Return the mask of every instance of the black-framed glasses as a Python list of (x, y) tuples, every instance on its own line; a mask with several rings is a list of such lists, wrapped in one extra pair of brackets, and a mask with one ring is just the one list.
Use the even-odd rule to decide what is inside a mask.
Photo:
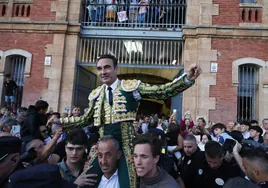
[(0, 158), (0, 162), (4, 160), (9, 154), (8, 153), (6, 154)]

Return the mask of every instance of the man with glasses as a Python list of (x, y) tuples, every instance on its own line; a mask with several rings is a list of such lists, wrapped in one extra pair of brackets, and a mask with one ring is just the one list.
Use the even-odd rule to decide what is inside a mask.
[(86, 156), (88, 145), (88, 140), (87, 136), (83, 130), (81, 129), (73, 129), (68, 135), (66, 141), (65, 149), (66, 153), (66, 159), (63, 159), (62, 162), (58, 163), (63, 179), (64, 179), (69, 182), (72, 182), (77, 185), (81, 187), (86, 185), (89, 186), (93, 186), (96, 181), (96, 180), (90, 178), (92, 177), (96, 177), (96, 175), (94, 174), (86, 174), (87, 168), (84, 171), (85, 159), (86, 161)]
[(14, 172), (19, 169), (22, 168), (19, 162), (20, 157), (21, 141), (19, 138), (12, 136), (1, 136), (0, 139), (0, 186), (1, 188), (5, 188), (7, 185), (9, 176)]

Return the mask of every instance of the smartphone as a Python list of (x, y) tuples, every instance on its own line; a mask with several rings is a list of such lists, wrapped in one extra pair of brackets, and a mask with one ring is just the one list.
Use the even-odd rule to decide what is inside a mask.
[(20, 125), (13, 125), (11, 131), (11, 135), (13, 136), (20, 137), (20, 129), (21, 129)]
[(176, 113), (177, 111), (177, 109), (173, 109), (173, 113)]

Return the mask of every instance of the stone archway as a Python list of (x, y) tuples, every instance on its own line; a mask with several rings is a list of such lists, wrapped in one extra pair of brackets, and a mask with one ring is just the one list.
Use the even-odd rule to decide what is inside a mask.
[[(8, 71), (11, 71), (10, 66), (11, 68), (10, 64), (14, 62), (12, 62), (12, 57), (17, 56), (17, 57), (21, 57), (24, 59), (23, 76), (24, 77), (30, 77), (32, 59), (32, 55), (30, 52), (20, 49), (10, 49), (5, 51), (0, 51), (0, 90), (3, 92), (3, 88), (4, 76), (6, 73), (11, 73)], [(21, 93), (23, 93), (23, 87), (22, 85), (22, 89)], [(3, 97), (1, 101), (3, 102)], [(2, 94), (1, 96), (3, 96), (3, 93)], [(21, 95), (20, 98), (22, 97)]]
[(239, 81), (239, 66), (241, 65), (248, 64), (252, 64), (256, 65), (260, 67), (259, 72), (259, 87), (258, 92), (259, 90), (258, 97), (258, 101), (255, 106), (256, 106), (257, 118), (259, 120), (261, 120), (267, 116), (266, 112), (268, 111), (268, 76), (267, 78), (268, 72), (268, 66), (267, 68), (268, 63), (262, 60), (257, 58), (247, 57), (248, 58), (243, 58), (235, 60), (232, 64), (232, 84), (234, 87), (238, 87)]
[(239, 78), (238, 80), (238, 74), (239, 66), (245, 64), (252, 64), (257, 65), (263, 68), (265, 67), (265, 61), (261, 60), (262, 59), (247, 57), (249, 58), (242, 58), (237, 60), (232, 63), (232, 84), (235, 86), (237, 86), (239, 81), (238, 82)]

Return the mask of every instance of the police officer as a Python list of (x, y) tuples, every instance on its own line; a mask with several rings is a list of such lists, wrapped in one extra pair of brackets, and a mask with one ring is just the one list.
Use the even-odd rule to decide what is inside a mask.
[(20, 151), (22, 142), (21, 141), (19, 138), (12, 136), (1, 136), (0, 139), (0, 186), (2, 188), (3, 186), (3, 188), (7, 186), (9, 176), (14, 172), (19, 169), (24, 168), (20, 165), (19, 160), (20, 162)]
[(205, 161), (204, 152), (200, 151), (199, 147), (198, 147), (196, 139), (194, 135), (189, 134), (184, 137), (183, 145), (184, 147), (184, 153), (180, 167), (180, 175), (184, 182), (186, 187), (189, 188), (194, 188), (195, 186), (195, 182), (194, 184), (193, 178), (197, 173), (198, 169), (198, 165), (199, 163), (203, 163)]
[(261, 147), (248, 150), (246, 151), (248, 152), (243, 152), (243, 156), (240, 156), (239, 152), (240, 152), (242, 146), (238, 143), (237, 142), (233, 149), (233, 154), (242, 171), (248, 176), (248, 178), (258, 185), (263, 188), (268, 188), (268, 154)]
[(227, 180), (231, 178), (238, 177), (240, 174), (240, 170), (238, 166), (237, 167), (232, 165), (231, 163), (227, 163), (224, 159), (225, 153), (223, 146), (221, 145), (217, 142), (213, 141), (209, 141), (205, 146), (205, 162), (198, 164), (198, 168), (197, 172), (194, 177), (194, 179), (195, 187), (199, 187), (218, 188), (223, 187)]

